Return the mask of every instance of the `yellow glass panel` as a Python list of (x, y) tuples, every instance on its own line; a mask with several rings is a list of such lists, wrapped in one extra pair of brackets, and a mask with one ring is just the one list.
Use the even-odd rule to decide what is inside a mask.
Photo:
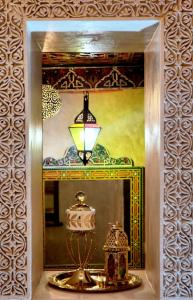
[(78, 151), (83, 151), (84, 149), (84, 124), (74, 124), (69, 127), (69, 129), (71, 134), (74, 142)]

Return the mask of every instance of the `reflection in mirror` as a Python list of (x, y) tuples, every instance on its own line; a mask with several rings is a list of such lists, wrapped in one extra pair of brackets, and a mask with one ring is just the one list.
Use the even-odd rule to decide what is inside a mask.
[(87, 197), (86, 203), (96, 209), (96, 220), (95, 241), (96, 249), (90, 264), (91, 266), (102, 267), (104, 266), (104, 255), (103, 246), (105, 242), (107, 232), (109, 228), (109, 222), (114, 224), (117, 220), (124, 227), (129, 239), (129, 222), (124, 222), (124, 219), (129, 221), (130, 205), (130, 180), (83, 180), (49, 181), (44, 181), (45, 193), (45, 248), (44, 263), (46, 268), (62, 268), (73, 267), (71, 258), (68, 253), (66, 241), (67, 230), (65, 224), (65, 210), (76, 203), (75, 197), (76, 191), (84, 191)]

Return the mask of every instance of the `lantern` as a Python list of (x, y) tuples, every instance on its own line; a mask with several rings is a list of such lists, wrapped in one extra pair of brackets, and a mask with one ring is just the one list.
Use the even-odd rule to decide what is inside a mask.
[(104, 246), (103, 249), (105, 252), (105, 263), (106, 283), (108, 284), (112, 284), (116, 285), (120, 283), (123, 284), (128, 280), (128, 250), (130, 249), (128, 245), (128, 238), (126, 234), (123, 229), (118, 222), (114, 225), (112, 225), (107, 235), (106, 241)]
[(69, 128), (71, 134), (77, 149), (79, 157), (80, 157), (83, 162), (85, 166), (90, 158), (91, 158), (92, 154), (92, 150), (96, 142), (98, 136), (101, 129), (101, 127), (96, 124), (96, 119), (93, 114), (89, 111), (89, 96), (87, 91), (84, 96), (84, 105), (83, 109), (78, 116), (75, 117), (74, 125), (73, 123)]

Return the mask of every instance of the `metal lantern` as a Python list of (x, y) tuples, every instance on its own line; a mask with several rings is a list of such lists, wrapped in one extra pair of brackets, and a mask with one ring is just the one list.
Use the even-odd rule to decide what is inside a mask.
[(98, 136), (101, 129), (101, 127), (96, 124), (96, 119), (93, 114), (89, 111), (89, 96), (87, 91), (84, 96), (84, 105), (83, 109), (78, 116), (77, 115), (74, 121), (74, 123), (69, 128), (71, 134), (77, 149), (79, 157), (80, 157), (83, 162), (85, 166), (90, 158), (91, 158), (92, 154), (92, 150), (96, 142)]
[(107, 235), (106, 241), (104, 246), (103, 249), (105, 252), (105, 266), (106, 280), (107, 284), (112, 284), (125, 283), (128, 279), (128, 250), (130, 250), (129, 246), (128, 245), (128, 238), (126, 234), (120, 224), (118, 222), (114, 225), (112, 225)]

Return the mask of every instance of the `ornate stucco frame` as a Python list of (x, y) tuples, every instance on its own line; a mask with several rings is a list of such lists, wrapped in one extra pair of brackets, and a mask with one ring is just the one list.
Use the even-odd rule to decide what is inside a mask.
[(102, 0), (96, 1), (84, 0), (34, 0), (30, 1), (8, 0), (1, 0), (0, 5), (0, 58), (1, 142), (1, 148), (0, 181), (1, 185), (0, 212), (0, 295), (5, 298), (31, 299), (31, 276), (35, 269), (32, 271), (31, 253), (32, 249), (31, 240), (31, 215), (29, 202), (31, 198), (29, 194), (33, 186), (30, 180), (31, 172), (28, 167), (29, 151), (33, 157), (34, 150), (30, 152), (26, 136), (26, 121), (29, 116), (29, 110), (26, 106), (25, 92), (26, 88), (24, 77), (24, 64), (24, 32), (26, 19), (46, 19), (97, 18), (102, 19), (115, 18), (119, 19), (132, 18), (162, 18), (164, 22), (164, 112), (163, 121), (164, 151), (163, 190), (164, 188), (163, 211), (160, 217), (160, 235), (165, 243), (160, 248), (161, 278), (163, 285), (160, 296), (187, 297), (193, 297), (192, 284), (193, 280), (192, 265), (192, 201), (191, 197), (192, 193), (192, 96), (192, 25), (193, 5), (191, 0)]

